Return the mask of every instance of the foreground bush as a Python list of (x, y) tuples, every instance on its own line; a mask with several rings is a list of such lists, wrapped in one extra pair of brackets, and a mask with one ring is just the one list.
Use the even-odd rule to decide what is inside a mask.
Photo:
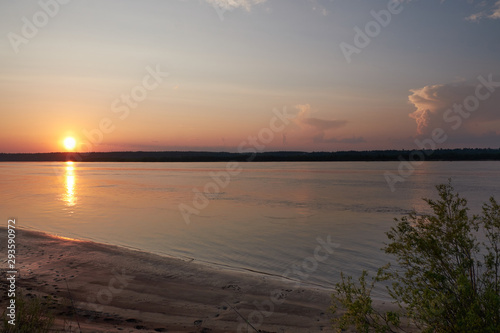
[[(436, 186), (439, 194), (439, 200), (424, 199), (433, 211), (432, 215), (419, 215), (412, 213), (399, 220), (395, 219), (397, 223), (387, 234), (389, 242), (384, 249), (386, 253), (395, 256), (396, 265), (381, 267), (375, 276), (370, 277), (365, 270), (357, 282), (341, 273), (342, 281), (336, 285), (331, 312), (338, 313), (340, 308), (345, 311), (334, 321), (334, 327), (340, 331), (352, 327), (361, 332), (404, 332), (410, 322), (422, 332), (500, 332), (500, 207), (493, 197), (484, 205), (481, 216), (469, 216), (466, 200), (455, 193), (450, 183)], [(379, 312), (372, 304), (371, 292), (375, 285), (382, 281), (392, 281), (392, 285), (387, 287), (389, 294), (400, 310), (396, 311)]]
[(10, 319), (4, 310), (2, 318), (2, 325), (0, 332), (5, 333), (41, 333), (50, 332), (54, 322), (54, 317), (48, 310), (48, 305), (41, 302), (40, 298), (36, 297), (32, 298), (28, 298), (22, 294), (18, 294), (15, 299), (16, 301), (16, 315), (15, 326), (8, 323)]

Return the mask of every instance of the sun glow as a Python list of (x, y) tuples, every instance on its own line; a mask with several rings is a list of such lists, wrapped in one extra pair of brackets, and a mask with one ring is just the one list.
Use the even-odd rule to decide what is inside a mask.
[(66, 137), (63, 142), (65, 149), (69, 151), (73, 150), (76, 146), (76, 140), (72, 137)]

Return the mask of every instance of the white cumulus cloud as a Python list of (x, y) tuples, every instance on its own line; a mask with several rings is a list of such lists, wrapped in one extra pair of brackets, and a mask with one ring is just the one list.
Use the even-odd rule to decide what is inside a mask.
[[(479, 79), (443, 84), (430, 85), (420, 88), (410, 90), (409, 102), (416, 108), (409, 116), (415, 120), (417, 128), (417, 135), (430, 136), (434, 129), (442, 128), (449, 137), (471, 143), (478, 138), (491, 139), (497, 137), (497, 146), (500, 138), (500, 76), (484, 75), (480, 81)], [(486, 87), (484, 82), (489, 82)]]

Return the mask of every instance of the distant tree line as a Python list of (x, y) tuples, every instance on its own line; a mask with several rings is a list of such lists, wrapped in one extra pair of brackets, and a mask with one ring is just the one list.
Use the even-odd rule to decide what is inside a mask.
[[(408, 160), (413, 150), (373, 150), (371, 151), (353, 151), (319, 152), (282, 151), (254, 153), (206, 152), (186, 151), (168, 151), (106, 152), (74, 153), (61, 152), (49, 153), (0, 153), (0, 162), (11, 161), (64, 161), (101, 162), (217, 162), (236, 161), (243, 162), (247, 161), (264, 162), (283, 162), (318, 161), (393, 161)], [(500, 149), (440, 149), (432, 151), (423, 151), (427, 161), (467, 161), (490, 160), (500, 160)]]

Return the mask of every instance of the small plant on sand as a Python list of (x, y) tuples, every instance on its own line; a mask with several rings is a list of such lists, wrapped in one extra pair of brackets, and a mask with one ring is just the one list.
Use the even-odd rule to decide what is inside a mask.
[[(493, 197), (484, 205), (481, 216), (468, 216), (467, 200), (455, 193), (453, 187), (449, 183), (436, 186), (439, 194), (439, 200), (424, 199), (433, 211), (432, 215), (419, 215), (412, 213), (400, 219), (394, 219), (397, 223), (387, 234), (389, 242), (383, 250), (396, 258), (396, 265), (382, 267), (371, 279), (365, 270), (356, 283), (352, 278), (341, 275), (342, 279), (336, 286), (331, 311), (336, 314), (340, 308), (345, 310), (334, 321), (334, 326), (339, 332), (351, 326), (360, 332), (399, 332), (407, 330), (409, 321), (421, 332), (500, 332), (500, 207)], [(372, 304), (371, 292), (376, 283), (382, 281), (392, 281), (392, 285), (387, 288), (390, 296), (399, 307), (398, 311), (379, 312)]]
[(8, 324), (10, 319), (5, 311), (2, 316), (2, 326), (0, 332), (5, 333), (41, 333), (50, 332), (54, 322), (54, 316), (48, 311), (49, 303), (51, 303), (51, 299), (49, 298), (47, 303), (42, 303), (39, 297), (29, 298), (20, 293), (15, 296), (16, 311), (15, 316), (15, 325)]

